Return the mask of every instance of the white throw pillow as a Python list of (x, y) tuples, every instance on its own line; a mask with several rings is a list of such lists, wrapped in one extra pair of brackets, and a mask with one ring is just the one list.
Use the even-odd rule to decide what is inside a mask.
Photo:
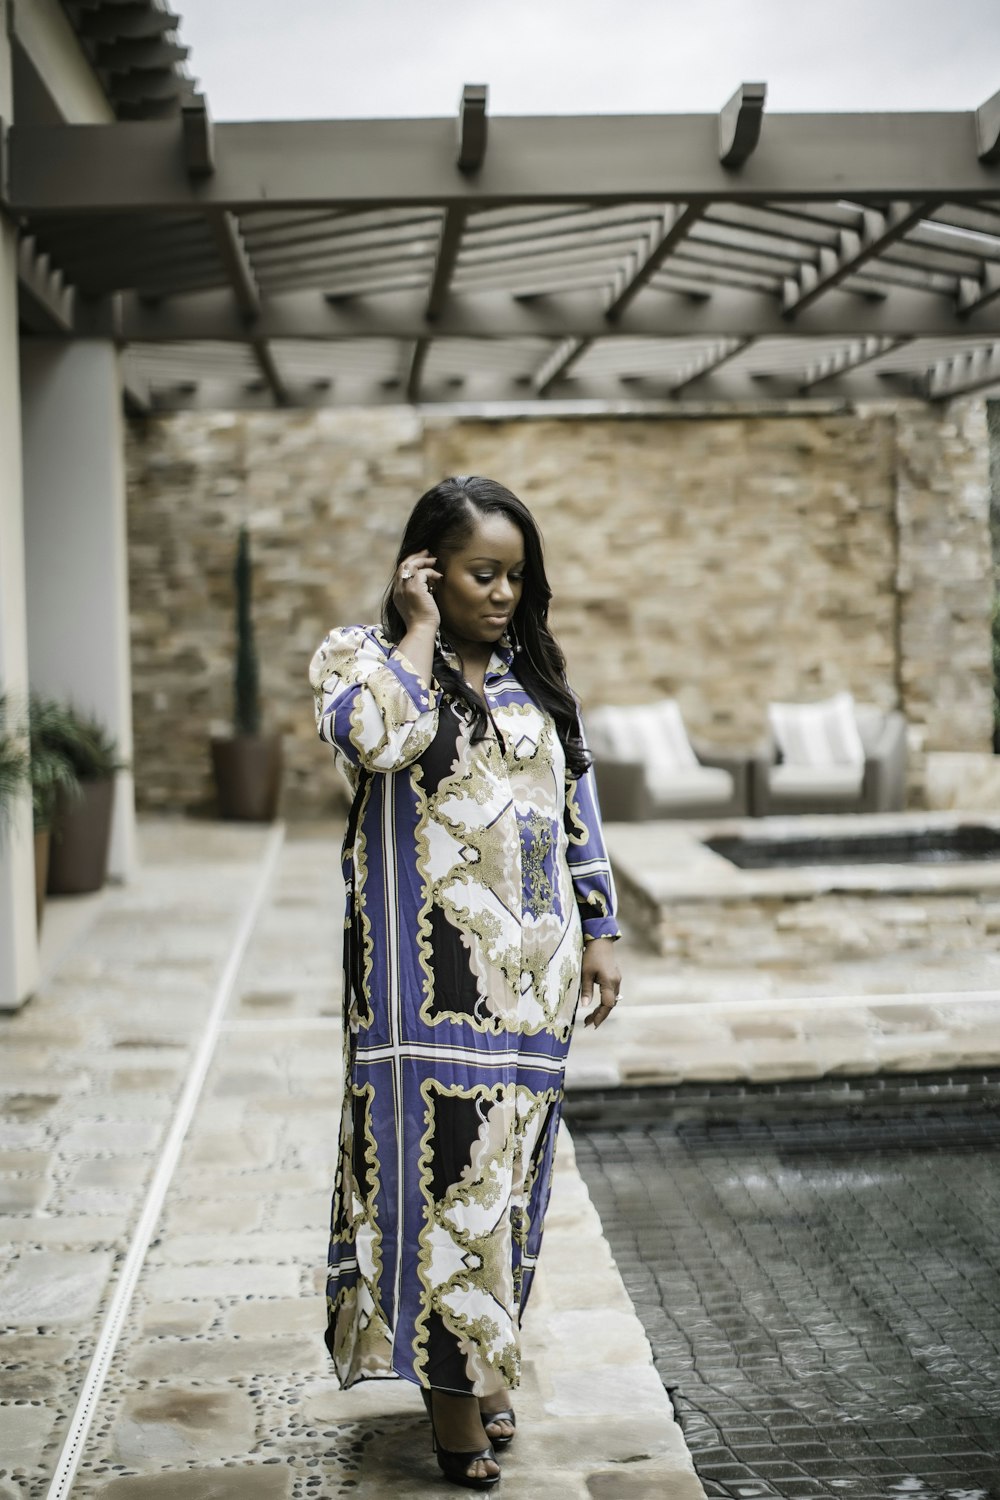
[(648, 705), (636, 706), (629, 710), (631, 735), (636, 745), (650, 781), (661, 785), (676, 773), (698, 769), (699, 763), (688, 738), (677, 701), (668, 697)]
[(864, 766), (865, 754), (854, 711), (853, 695), (845, 691), (821, 702), (810, 704), (772, 703), (768, 707), (769, 720), (784, 760), (789, 765), (808, 767)]
[(690, 744), (676, 699), (663, 699), (649, 705), (605, 706), (593, 710), (586, 716), (586, 729), (589, 745), (597, 756), (606, 755), (615, 759), (642, 763), (650, 779), (660, 782), (679, 772), (699, 768), (699, 762)]

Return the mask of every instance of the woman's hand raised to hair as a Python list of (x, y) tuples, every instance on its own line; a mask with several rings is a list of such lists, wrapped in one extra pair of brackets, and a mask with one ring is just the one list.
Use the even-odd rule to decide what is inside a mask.
[(428, 685), (433, 677), (433, 663), (436, 633), (440, 624), (440, 615), (432, 590), (442, 575), (434, 567), (437, 558), (425, 553), (417, 553), (404, 558), (397, 568), (393, 593), (393, 600), (406, 625), (406, 633), (398, 644), (401, 652), (412, 664)]
[(435, 632), (440, 624), (440, 615), (433, 594), (433, 588), (442, 575), (434, 567), (437, 558), (425, 553), (418, 553), (403, 559), (397, 568), (393, 593), (393, 600), (409, 631), (417, 626), (431, 626)]

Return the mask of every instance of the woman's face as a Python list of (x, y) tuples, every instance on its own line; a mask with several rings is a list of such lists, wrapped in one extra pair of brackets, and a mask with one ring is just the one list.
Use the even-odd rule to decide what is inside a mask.
[(445, 634), (453, 642), (485, 643), (497, 641), (506, 628), (522, 596), (525, 565), (524, 539), (519, 527), (501, 513), (477, 514), (475, 527), (466, 541), (438, 558), (437, 567), (443, 575), (436, 585), (434, 593)]

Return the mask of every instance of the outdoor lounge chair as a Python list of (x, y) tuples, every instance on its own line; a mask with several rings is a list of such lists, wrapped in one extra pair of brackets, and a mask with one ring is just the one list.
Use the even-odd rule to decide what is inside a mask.
[(848, 692), (813, 704), (769, 704), (772, 737), (767, 750), (752, 761), (750, 803), (754, 815), (848, 812), (853, 813), (899, 810), (904, 806), (906, 787), (906, 722), (903, 714), (855, 702)]
[(744, 816), (748, 813), (748, 753), (690, 740), (676, 701), (668, 698), (650, 704), (600, 707), (585, 714), (585, 731), (592, 754), (602, 815), (609, 820), (629, 821), (659, 819)]

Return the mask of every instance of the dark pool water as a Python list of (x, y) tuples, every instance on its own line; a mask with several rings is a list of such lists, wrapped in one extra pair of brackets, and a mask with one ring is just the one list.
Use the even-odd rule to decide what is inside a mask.
[(706, 846), (743, 869), (764, 869), (801, 866), (888, 863), (946, 864), (1000, 860), (1000, 829), (969, 825), (960, 828), (907, 832), (816, 837), (765, 838), (721, 836), (704, 840)]
[(611, 1102), (611, 1116), (570, 1097), (566, 1111), (579, 1162), (629, 1293), (646, 1328), (659, 1373), (671, 1395), (706, 1494), (716, 1500), (1000, 1500), (1000, 1073), (975, 1099), (959, 1085), (900, 1079), (894, 1093), (876, 1097), (880, 1081), (853, 1081), (834, 1098), (816, 1094), (780, 1099), (784, 1084), (725, 1102), (723, 1090), (700, 1102), (685, 1088)]

